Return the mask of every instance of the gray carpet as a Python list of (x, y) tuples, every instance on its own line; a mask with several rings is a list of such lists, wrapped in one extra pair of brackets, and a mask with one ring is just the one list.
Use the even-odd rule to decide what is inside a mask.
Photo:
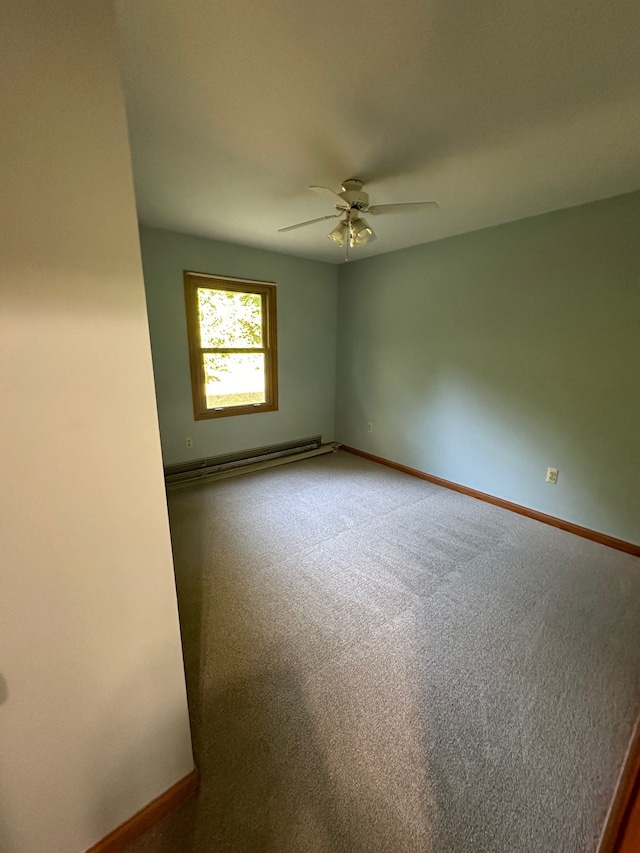
[(129, 848), (130, 853), (206, 851), (271, 851), (315, 853), (422, 851), (426, 853), (590, 853), (594, 848), (640, 703), (640, 560), (341, 452), (171, 494), (170, 509), (195, 752), (203, 790)]

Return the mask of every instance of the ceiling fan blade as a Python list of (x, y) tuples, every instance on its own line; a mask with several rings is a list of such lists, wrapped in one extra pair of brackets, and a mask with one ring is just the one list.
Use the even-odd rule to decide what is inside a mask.
[(334, 214), (321, 217), (290, 226), (284, 228), (278, 229), (278, 233), (290, 231), (295, 229), (326, 220), (338, 218), (343, 214)]
[(308, 188), (328, 199), (334, 204), (339, 206), (344, 209), (349, 209), (350, 205), (338, 194), (329, 188), (318, 186), (311, 186)]
[(376, 215), (398, 213), (419, 212), (431, 208), (435, 209), (439, 207), (437, 203), (433, 202), (411, 202), (405, 203), (378, 205), (370, 206), (365, 213)]

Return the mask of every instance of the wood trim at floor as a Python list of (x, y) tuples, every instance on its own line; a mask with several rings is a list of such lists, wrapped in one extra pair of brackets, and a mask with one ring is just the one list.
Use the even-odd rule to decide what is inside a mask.
[(123, 848), (141, 835), (154, 824), (176, 807), (188, 797), (198, 791), (200, 784), (199, 773), (194, 770), (167, 790), (89, 849), (85, 853), (119, 853)]
[(340, 449), (355, 455), (463, 494), (500, 507), (615, 549), (640, 558), (640, 546), (581, 526), (565, 520), (522, 506), (500, 498), (412, 468), (346, 445), (340, 444)]
[(597, 849), (597, 853), (637, 853), (640, 849), (640, 718), (636, 723), (630, 744), (625, 757)]
[(640, 777), (638, 775), (633, 791), (628, 809), (626, 815), (624, 823), (622, 824), (615, 853), (637, 853), (640, 849)]

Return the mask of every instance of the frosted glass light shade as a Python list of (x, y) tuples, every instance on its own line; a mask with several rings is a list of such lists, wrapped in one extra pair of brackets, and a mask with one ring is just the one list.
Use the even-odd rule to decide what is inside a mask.
[(345, 245), (349, 230), (349, 226), (347, 222), (341, 221), (330, 233), (328, 236), (332, 241), (341, 247)]
[(368, 224), (363, 218), (358, 218), (351, 223), (351, 232), (350, 245), (353, 247), (362, 246), (369, 242), (370, 240), (375, 238), (374, 232)]

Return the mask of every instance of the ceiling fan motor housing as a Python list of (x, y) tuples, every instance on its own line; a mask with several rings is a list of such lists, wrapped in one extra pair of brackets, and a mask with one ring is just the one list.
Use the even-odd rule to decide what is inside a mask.
[(369, 197), (367, 193), (360, 191), (364, 183), (358, 179), (347, 179), (342, 185), (343, 192), (339, 194), (350, 207), (357, 210), (363, 210), (367, 208), (369, 203)]

